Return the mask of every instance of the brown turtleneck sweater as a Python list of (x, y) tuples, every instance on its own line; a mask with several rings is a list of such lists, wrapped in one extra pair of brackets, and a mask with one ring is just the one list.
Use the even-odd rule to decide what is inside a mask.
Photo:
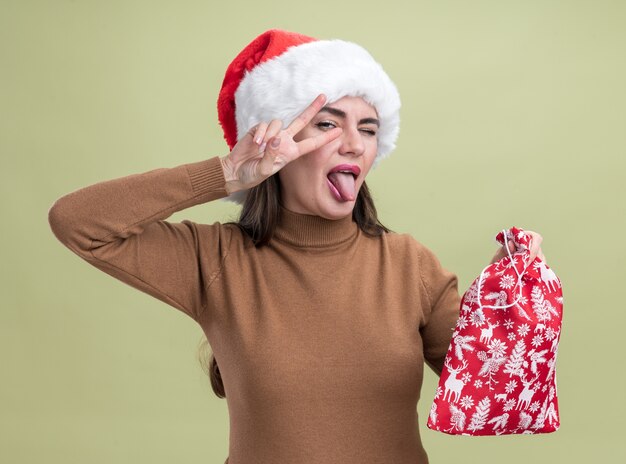
[(417, 408), (425, 362), (439, 375), (461, 304), (455, 275), (443, 268), (433, 252), (407, 234), (389, 233), (376, 238), (363, 234), (349, 216), (335, 221), (282, 209), (280, 224), (269, 246), (255, 248), (237, 226), (225, 224), (172, 223), (164, 220), (177, 211), (226, 196), (224, 174), (218, 156), (207, 160), (159, 169), (102, 182), (63, 195), (49, 209), (49, 221), (54, 234), (67, 247), (89, 263), (116, 278), (175, 307), (196, 320), (205, 333), (216, 358), (223, 379), (230, 416), (229, 464), (421, 464), (429, 462), (419, 438)]

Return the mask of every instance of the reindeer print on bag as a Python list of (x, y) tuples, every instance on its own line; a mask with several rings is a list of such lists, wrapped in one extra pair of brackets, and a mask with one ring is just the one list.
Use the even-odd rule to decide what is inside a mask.
[(449, 376), (444, 385), (445, 386), (444, 401), (447, 395), (450, 400), (454, 393), (454, 402), (458, 401), (465, 383), (463, 380), (456, 378), (456, 375), (467, 367), (467, 361), (463, 361), (462, 367), (456, 368), (452, 368), (450, 364), (448, 363), (445, 365), (449, 372)]
[(561, 282), (554, 272), (538, 257), (529, 262), (532, 237), (519, 228), (512, 227), (497, 234), (496, 241), (502, 245), (508, 240), (514, 240), (516, 252), (486, 267), (463, 295), (458, 321), (454, 330), (427, 424), (430, 429), (456, 435), (487, 435), (548, 433), (556, 431), (560, 426), (556, 385), (556, 356), (561, 333), (563, 302)]

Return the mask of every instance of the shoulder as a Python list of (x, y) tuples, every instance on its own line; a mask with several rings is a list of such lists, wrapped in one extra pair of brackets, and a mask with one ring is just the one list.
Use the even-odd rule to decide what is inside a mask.
[(395, 266), (400, 267), (403, 272), (417, 273), (422, 280), (429, 280), (430, 275), (440, 269), (441, 265), (439, 260), (433, 251), (422, 242), (411, 235), (407, 233), (390, 232), (383, 235), (382, 240), (383, 245), (387, 250)]
[(431, 248), (407, 233), (390, 233), (385, 235), (388, 246), (393, 254), (398, 256), (402, 256), (407, 263), (418, 267), (422, 279), (431, 280), (437, 276), (448, 271), (443, 268), (440, 260)]

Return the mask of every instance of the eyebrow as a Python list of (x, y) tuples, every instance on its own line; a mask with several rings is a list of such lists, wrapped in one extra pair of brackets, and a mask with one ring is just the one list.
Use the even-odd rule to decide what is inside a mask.
[[(347, 114), (343, 111), (329, 106), (326, 106), (319, 110), (319, 112), (327, 112), (338, 117), (345, 119)], [(380, 121), (375, 118), (364, 118), (359, 121), (359, 124), (374, 124), (378, 127), (380, 127)]]

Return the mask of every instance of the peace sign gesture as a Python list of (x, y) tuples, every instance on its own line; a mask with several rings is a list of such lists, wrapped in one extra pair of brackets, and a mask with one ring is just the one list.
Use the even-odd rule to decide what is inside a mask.
[(343, 131), (339, 128), (334, 128), (314, 137), (309, 137), (298, 142), (294, 141), (294, 136), (304, 128), (326, 103), (326, 95), (320, 94), (286, 129), (282, 129), (282, 121), (273, 119), (269, 124), (262, 122), (250, 129), (246, 135), (235, 144), (229, 155), (220, 158), (226, 180), (226, 190), (230, 194), (240, 190), (248, 189), (260, 183), (283, 168), (286, 164), (336, 139)]

